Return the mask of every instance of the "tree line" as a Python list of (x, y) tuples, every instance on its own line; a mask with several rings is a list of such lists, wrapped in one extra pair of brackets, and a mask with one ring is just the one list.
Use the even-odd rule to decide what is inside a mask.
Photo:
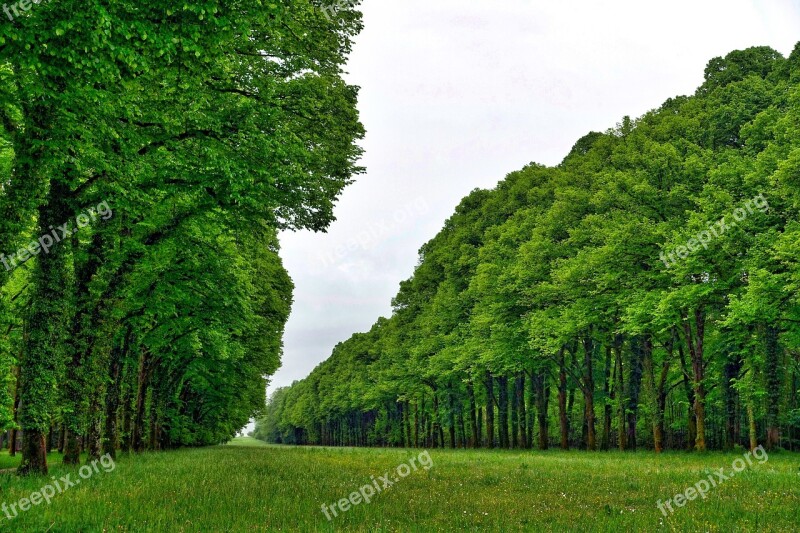
[[(279, 366), (283, 328), (291, 307), (293, 285), (279, 258), (278, 230), (299, 229), (324, 230), (333, 219), (333, 205), (342, 191), (360, 171), (358, 140), (364, 136), (356, 108), (358, 88), (342, 81), (342, 67), (362, 24), (359, 12), (343, 9), (334, 22), (311, 0), (168, 2), (160, 0), (64, 0), (38, 4), (0, 28), (0, 250), (15, 268), (0, 268), (0, 431), (12, 454), (21, 446), (20, 474), (46, 474), (46, 452), (58, 448), (66, 464), (78, 464), (84, 451), (90, 461), (105, 453), (215, 444), (228, 440), (264, 407), (266, 380)], [(103, 204), (113, 216), (87, 216)]]
[(800, 448), (800, 259), (800, 44), (788, 58), (767, 46), (736, 51), (708, 62), (703, 83), (693, 95), (673, 98), (636, 120), (626, 117), (613, 129), (583, 136), (555, 168), (533, 164), (510, 174), (492, 190), (476, 190), (464, 198), (442, 230), (420, 249), (418, 266), (393, 299), (393, 314), (336, 346), (332, 354), (306, 378), (273, 393), (254, 435), (269, 442), (347, 446), (386, 446), (619, 449), (665, 449)]

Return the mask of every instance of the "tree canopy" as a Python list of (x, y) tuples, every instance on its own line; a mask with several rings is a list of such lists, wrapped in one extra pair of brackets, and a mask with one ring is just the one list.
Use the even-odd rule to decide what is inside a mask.
[(264, 406), (266, 379), (279, 367), (283, 328), (291, 306), (292, 282), (280, 262), (277, 232), (283, 229), (324, 230), (333, 220), (333, 206), (342, 191), (362, 169), (357, 164), (363, 131), (356, 108), (357, 88), (342, 81), (342, 67), (362, 24), (352, 4), (331, 21), (313, 1), (205, 1), (172, 5), (159, 1), (64, 1), (36, 4), (0, 28), (0, 244), (16, 268), (0, 270), (0, 425), (22, 431), (22, 473), (46, 473), (45, 452), (58, 440), (68, 463), (78, 461), (83, 447), (92, 459), (120, 448), (137, 450), (218, 443), (227, 440)]

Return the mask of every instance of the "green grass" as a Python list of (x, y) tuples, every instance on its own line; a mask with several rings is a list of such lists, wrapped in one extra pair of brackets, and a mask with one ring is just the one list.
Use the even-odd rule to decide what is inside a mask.
[(269, 446), (264, 442), (254, 438), (245, 436), (246, 437), (236, 437), (226, 445), (231, 446), (243, 446), (260, 447)]
[[(0, 451), (0, 470), (12, 469), (18, 467), (22, 459), (21, 453), (17, 453), (14, 457), (10, 456), (7, 450), (5, 451)], [(61, 464), (61, 455), (55, 452), (48, 454), (48, 464)]]
[[(656, 507), (656, 500), (673, 497), (720, 467), (730, 471), (732, 462), (742, 454), (686, 454), (616, 453), (476, 451), (429, 451), (434, 465), (427, 471), (419, 468), (384, 492), (327, 522), (320, 505), (337, 501), (420, 453), (414, 450), (303, 448), (249, 445), (250, 441), (239, 440), (232, 445), (119, 458), (115, 471), (97, 473), (55, 498), (50, 505), (42, 504), (0, 524), (2, 531), (48, 531), (52, 532), (125, 531), (246, 532), (251, 531), (607, 531), (797, 531), (800, 523), (800, 454), (776, 453), (714, 489), (705, 500), (693, 500), (666, 519)], [(15, 502), (50, 481), (42, 478), (21, 479), (5, 474), (0, 475), (0, 502)], [(55, 465), (51, 473), (59, 477), (77, 470)]]

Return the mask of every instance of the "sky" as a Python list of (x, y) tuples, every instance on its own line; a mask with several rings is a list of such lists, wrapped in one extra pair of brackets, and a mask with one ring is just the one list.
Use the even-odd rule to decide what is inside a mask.
[(391, 315), (391, 301), (401, 281), (412, 276), (420, 247), (437, 233), (462, 198), (475, 188), (492, 188), (509, 173), (531, 162), (557, 165), (580, 137), (591, 131), (606, 131), (627, 115), (636, 118), (671, 97), (693, 93), (702, 82), (707, 61), (736, 49), (767, 44), (787, 56), (800, 39), (800, 0), (675, 0), (665, 3), (619, 0), (365, 0), (362, 6), (365, 28), (357, 39), (347, 67), (346, 81), (361, 87), (358, 107), (368, 134), (363, 141), (365, 173), (346, 189), (335, 211), (337, 218), (327, 233), (298, 232), (281, 234), (283, 261), (296, 285), (293, 310), (287, 325), (282, 367), (271, 380), (269, 392), (307, 376), (315, 366), (330, 356), (333, 347), (356, 332), (367, 331), (379, 317)]

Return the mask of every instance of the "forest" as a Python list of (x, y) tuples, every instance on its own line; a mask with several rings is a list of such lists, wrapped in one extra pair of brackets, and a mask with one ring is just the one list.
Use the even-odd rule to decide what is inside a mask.
[(47, 452), (62, 451), (64, 466), (97, 459), (102, 454), (220, 444), (231, 439), (265, 404), (267, 379), (280, 365), (283, 329), (291, 308), (293, 284), (279, 257), (278, 231), (290, 229), (324, 230), (332, 221), (335, 199), (362, 169), (357, 164), (363, 130), (356, 107), (358, 88), (343, 81), (342, 66), (361, 27), (361, 14), (349, 8), (332, 21), (311, 2), (276, 1), (265, 7), (260, 1), (168, 3), (154, 0), (75, 1), (12, 5), (19, 16), (0, 26), (0, 249), (4, 268), (0, 268), (0, 427), (3, 444), (12, 456), (21, 451), (18, 474), (47, 474)]
[(584, 135), (557, 167), (531, 164), (507, 176), (492, 190), (475, 190), (464, 198), (438, 234), (420, 249), (418, 266), (393, 299), (391, 316), (343, 342), (307, 378), (273, 392), (253, 436), (271, 443), (393, 447), (666, 450), (800, 449), (800, 134), (800, 43), (787, 59), (770, 47), (755, 47), (712, 59), (695, 94), (673, 98), (637, 119), (626, 117), (611, 130)]
[(9, 0), (0, 7), (0, 530), (25, 532), (352, 531), (796, 531), (800, 516), (800, 139), (800, 10), (794, 1), (678, 3), (669, 11), (635, 2), (465, 2), (325, 0)]

